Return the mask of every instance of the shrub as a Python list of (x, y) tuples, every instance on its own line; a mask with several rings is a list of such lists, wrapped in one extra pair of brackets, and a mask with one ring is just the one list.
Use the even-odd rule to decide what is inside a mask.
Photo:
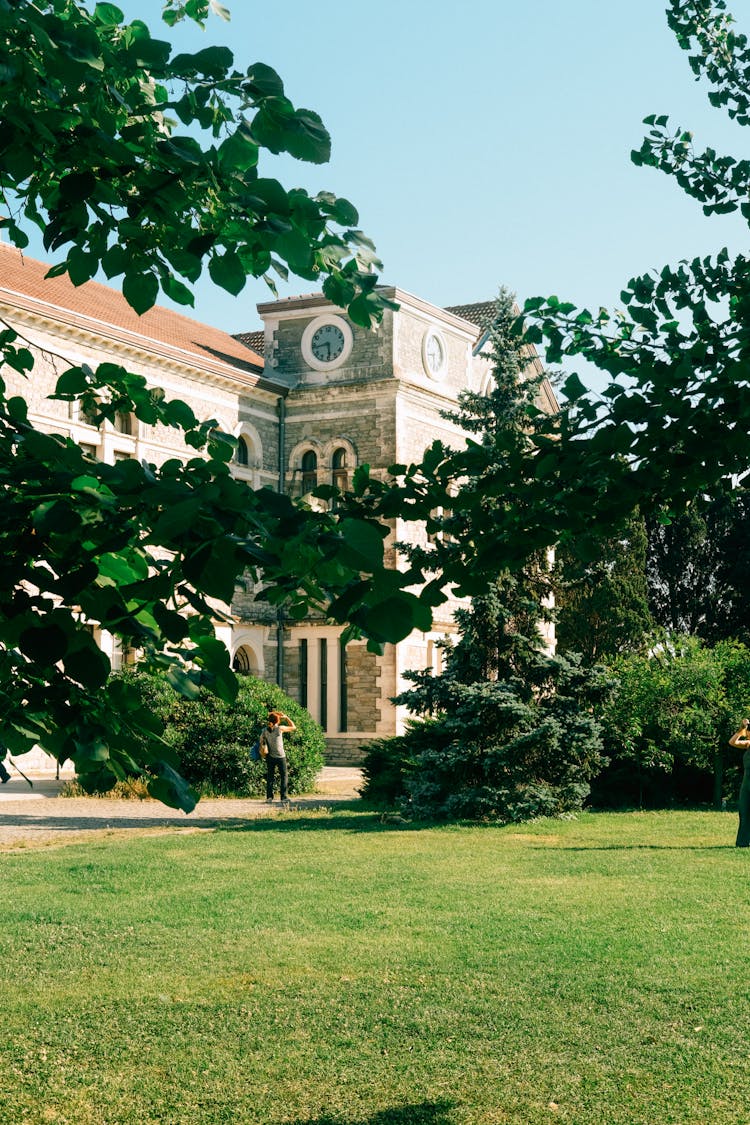
[(513, 682), (464, 683), (444, 674), (439, 685), (425, 683), (425, 673), (411, 675), (433, 702), (439, 690), (441, 707), (432, 717), (412, 720), (404, 736), (371, 744), (366, 752), (364, 798), (379, 804), (391, 800), (420, 819), (465, 819), (516, 822), (542, 816), (559, 816), (580, 809), (588, 795), (590, 782), (602, 765), (600, 728), (591, 709), (610, 691), (610, 679), (603, 670), (584, 670), (576, 659), (538, 657), (534, 693)]
[(379, 807), (390, 807), (399, 803), (406, 795), (405, 778), (414, 750), (408, 736), (388, 738), (371, 742), (364, 747), (365, 753), (362, 765), (364, 783), (362, 791), (363, 798), (370, 804)]
[(265, 764), (250, 760), (249, 749), (261, 733), (269, 708), (284, 711), (297, 724), (297, 731), (284, 737), (288, 762), (290, 793), (308, 792), (314, 788), (316, 777), (322, 766), (325, 746), (323, 732), (307, 711), (288, 697), (276, 686), (250, 676), (241, 676), (238, 696), (232, 704), (225, 703), (203, 688), (193, 701), (180, 696), (160, 677), (135, 670), (127, 670), (118, 674), (137, 688), (143, 703), (163, 721), (165, 727), (164, 738), (179, 755), (183, 774), (190, 784), (204, 795), (259, 796), (265, 792)]
[(737, 641), (723, 641), (711, 646), (690, 635), (665, 634), (655, 639), (648, 652), (618, 657), (611, 666), (619, 684), (605, 711), (605, 748), (611, 764), (595, 785), (594, 798), (601, 806), (642, 805), (646, 807), (714, 801), (716, 807), (738, 791), (741, 755), (727, 746), (727, 740), (747, 712), (750, 695), (750, 649)]
[[(125, 781), (118, 781), (111, 786), (112, 774), (108, 772), (100, 778), (95, 778), (87, 774), (87, 783), (84, 787), (78, 778), (64, 781), (59, 794), (62, 798), (76, 798), (88, 796), (93, 796), (121, 800), (144, 800), (149, 799), (149, 795), (146, 782), (141, 778), (136, 777)], [(96, 787), (101, 782), (102, 788)]]

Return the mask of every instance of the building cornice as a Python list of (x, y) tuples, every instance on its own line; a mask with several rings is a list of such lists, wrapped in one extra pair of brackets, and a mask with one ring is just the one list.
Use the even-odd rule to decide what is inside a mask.
[[(42, 311), (20, 300), (11, 304), (7, 300), (8, 291), (0, 288), (0, 319), (10, 327), (20, 332), (20, 326), (31, 329), (43, 336), (53, 335), (64, 342), (101, 349), (104, 344), (109, 355), (114, 354), (123, 360), (132, 360), (144, 365), (158, 365), (162, 372), (210, 382), (214, 386), (237, 393), (259, 390), (277, 396), (287, 394), (288, 388), (280, 384), (276, 384), (256, 373), (233, 367), (221, 361), (204, 360), (182, 348), (163, 345), (147, 337), (116, 328), (90, 318), (91, 324), (85, 327), (75, 322), (81, 316), (72, 313), (66, 318), (64, 309), (58, 310), (59, 316), (46, 310)], [(54, 350), (42, 341), (30, 341), (41, 350)], [(128, 341), (123, 336), (135, 337)]]
[[(473, 343), (479, 334), (479, 329), (469, 321), (397, 287), (381, 286), (377, 291), (386, 298), (395, 302), (402, 308), (407, 308), (420, 314), (432, 322), (437, 321), (464, 335)], [(284, 298), (278, 301), (260, 303), (256, 307), (261, 318), (271, 317), (275, 319), (286, 318), (295, 318), (325, 311), (346, 316), (346, 310), (332, 303), (321, 293), (313, 293), (295, 297)]]

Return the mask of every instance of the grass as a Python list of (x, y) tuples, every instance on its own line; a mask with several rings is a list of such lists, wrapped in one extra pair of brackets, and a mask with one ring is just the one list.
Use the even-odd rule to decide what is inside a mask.
[(262, 819), (243, 829), (110, 840), (0, 855), (1, 1125), (246, 1125), (496, 1125), (500, 1123), (746, 1125), (749, 1086), (747, 956), (750, 851), (735, 850), (732, 814), (690, 812), (601, 814), (516, 828), (473, 827), (393, 828), (363, 811)]

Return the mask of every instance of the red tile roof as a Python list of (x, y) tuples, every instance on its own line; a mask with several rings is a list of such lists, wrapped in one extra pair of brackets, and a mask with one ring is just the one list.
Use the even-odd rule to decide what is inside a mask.
[(45, 278), (49, 266), (24, 255), (14, 247), (0, 242), (0, 303), (42, 316), (49, 320), (70, 325), (156, 356), (169, 359), (249, 385), (256, 385), (263, 372), (263, 358), (229, 334), (158, 305), (140, 316), (129, 306), (120, 292), (101, 283), (90, 281), (76, 288), (66, 275), (53, 278)]

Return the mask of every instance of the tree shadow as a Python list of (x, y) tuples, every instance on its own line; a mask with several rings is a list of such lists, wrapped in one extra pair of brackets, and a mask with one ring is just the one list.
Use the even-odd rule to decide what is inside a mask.
[(325, 1115), (313, 1118), (297, 1119), (290, 1125), (455, 1125), (455, 1119), (453, 1115), (454, 1104), (446, 1102), (423, 1102), (418, 1104), (412, 1104), (380, 1110), (365, 1118), (354, 1118), (337, 1115)]
[[(555, 851), (580, 852), (635, 851), (678, 851), (711, 852), (717, 850), (735, 849), (735, 844), (729, 843), (709, 845), (694, 845), (677, 843), (660, 845), (654, 844), (613, 844), (591, 845), (578, 845), (556, 846)], [(543, 845), (530, 845), (531, 849), (544, 850)]]
[(215, 826), (218, 831), (231, 832), (291, 832), (332, 831), (348, 832), (353, 834), (416, 831), (434, 829), (438, 825), (427, 822), (407, 821), (396, 823), (384, 818), (380, 811), (364, 810), (356, 814), (351, 811), (335, 809), (330, 816), (307, 816), (300, 814), (287, 815), (249, 819), (243, 822), (234, 821), (216, 822)]

